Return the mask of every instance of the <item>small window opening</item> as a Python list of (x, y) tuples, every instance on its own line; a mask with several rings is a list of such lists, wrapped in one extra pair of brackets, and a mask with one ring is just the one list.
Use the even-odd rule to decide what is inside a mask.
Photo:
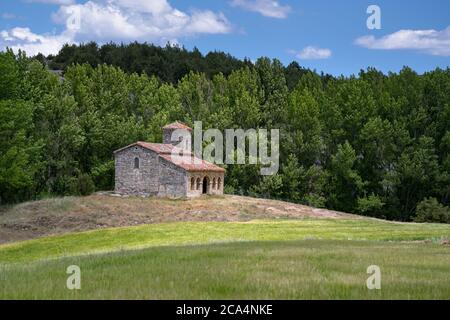
[(134, 167), (135, 169), (139, 169), (140, 165), (140, 161), (138, 157), (137, 156), (134, 160)]

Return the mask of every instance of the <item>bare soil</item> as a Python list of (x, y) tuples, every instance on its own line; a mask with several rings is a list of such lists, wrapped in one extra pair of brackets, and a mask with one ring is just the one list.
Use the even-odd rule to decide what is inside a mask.
[(279, 201), (230, 195), (220, 196), (204, 196), (193, 199), (169, 199), (155, 198), (121, 197), (106, 192), (84, 197), (73, 197), (55, 198), (23, 203), (10, 207), (0, 208), (0, 243), (31, 239), (44, 236), (104, 228), (168, 222), (195, 221), (247, 221), (257, 219), (343, 218), (358, 218), (354, 215)]

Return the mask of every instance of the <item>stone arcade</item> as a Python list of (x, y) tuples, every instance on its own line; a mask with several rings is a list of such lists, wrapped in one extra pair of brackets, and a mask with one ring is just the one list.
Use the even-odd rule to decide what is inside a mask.
[[(119, 194), (130, 195), (170, 197), (193, 197), (205, 194), (223, 194), (224, 177), (225, 169), (203, 160), (195, 159), (199, 162), (183, 163), (178, 163), (172, 160), (172, 152), (180, 149), (175, 147), (185, 138), (175, 141), (171, 139), (173, 131), (183, 129), (186, 135), (191, 135), (192, 129), (184, 124), (176, 122), (163, 127), (163, 143), (137, 142), (115, 151), (115, 192)], [(190, 150), (183, 150), (187, 153), (194, 158)]]

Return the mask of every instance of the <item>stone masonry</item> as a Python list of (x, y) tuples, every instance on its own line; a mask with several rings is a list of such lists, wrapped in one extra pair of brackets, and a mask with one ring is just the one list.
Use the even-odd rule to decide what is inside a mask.
[[(182, 151), (174, 145), (178, 145), (184, 138), (175, 141), (171, 140), (172, 132), (177, 129), (184, 130), (185, 134), (190, 136), (192, 129), (178, 121), (163, 127), (163, 144), (156, 143), (138, 142), (115, 151), (115, 192), (119, 194), (128, 195), (170, 197), (193, 197), (205, 194), (223, 194), (224, 176), (226, 170), (206, 161), (197, 159), (201, 163), (177, 163), (172, 160), (171, 155), (172, 151)], [(188, 153), (190, 157), (195, 158), (189, 151), (183, 151)]]

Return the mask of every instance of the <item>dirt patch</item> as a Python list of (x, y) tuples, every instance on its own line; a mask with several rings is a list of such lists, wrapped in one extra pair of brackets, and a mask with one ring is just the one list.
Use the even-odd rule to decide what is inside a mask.
[(194, 221), (248, 221), (256, 219), (289, 219), (312, 218), (357, 218), (357, 216), (328, 210), (315, 208), (279, 201), (237, 196), (205, 196), (193, 199), (171, 199), (128, 197), (119, 197), (105, 193), (84, 197), (69, 197), (49, 199), (39, 201), (23, 203), (0, 211), (0, 243), (29, 239), (49, 235), (103, 228), (127, 226), (167, 222)]

